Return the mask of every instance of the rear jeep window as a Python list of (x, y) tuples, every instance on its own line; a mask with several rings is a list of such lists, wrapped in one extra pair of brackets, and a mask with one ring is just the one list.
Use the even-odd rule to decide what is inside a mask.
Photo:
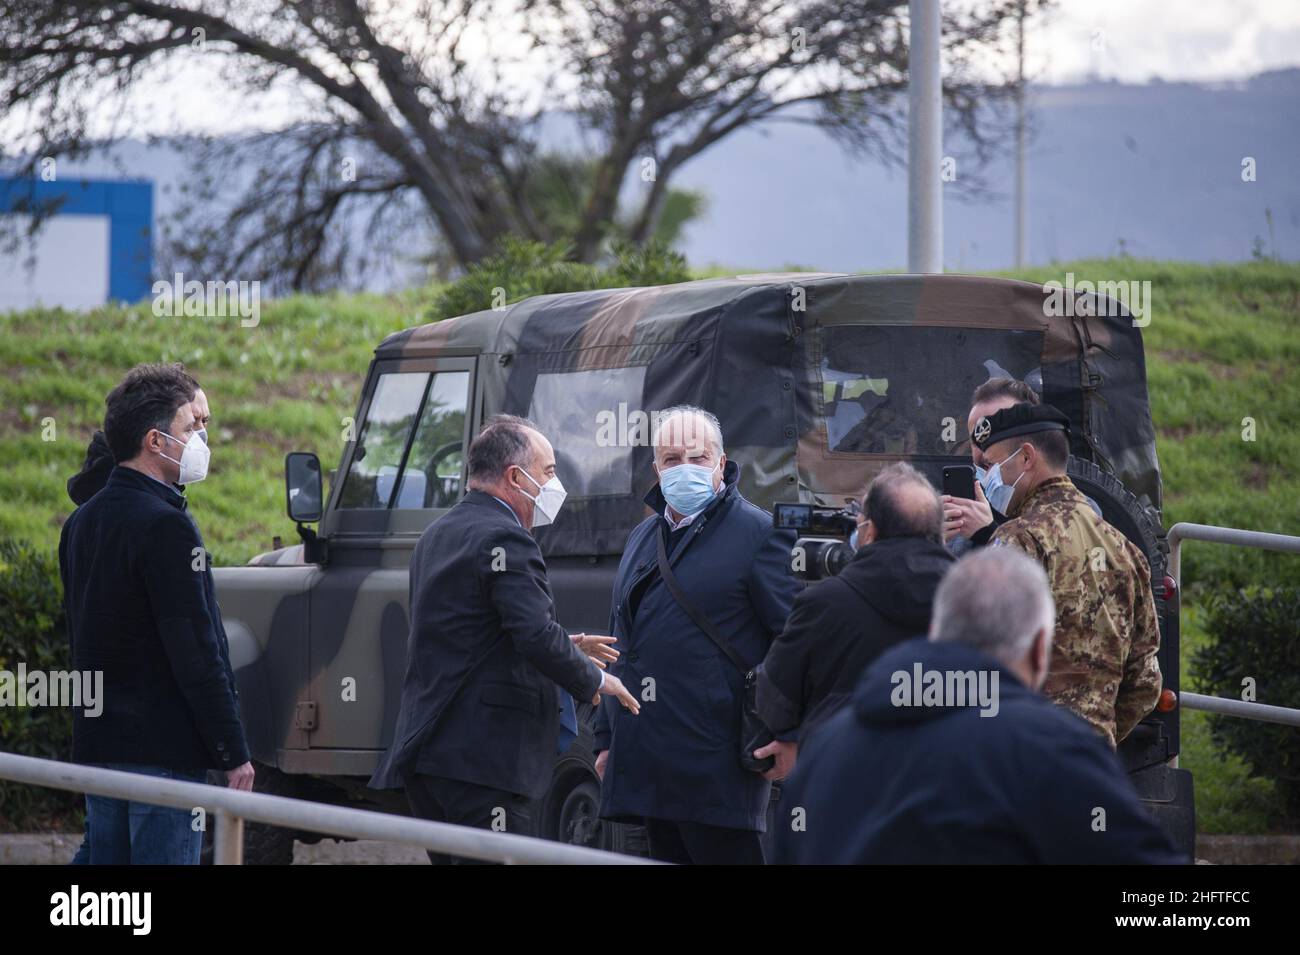
[[(822, 329), (822, 358), (819, 371), (823, 414), (830, 451), (840, 453), (950, 456), (960, 453), (967, 440), (965, 424), (974, 388), (994, 377), (1022, 378), (1039, 366), (1043, 339), (1042, 332), (929, 326), (839, 325)], [(946, 418), (956, 419), (955, 440), (945, 441)]]
[(646, 372), (645, 366), (538, 374), (527, 415), (550, 440), (555, 450), (558, 476), (572, 498), (631, 494), (633, 480), (632, 455), (636, 444), (649, 444), (649, 429), (639, 424), (649, 419), (642, 407)]

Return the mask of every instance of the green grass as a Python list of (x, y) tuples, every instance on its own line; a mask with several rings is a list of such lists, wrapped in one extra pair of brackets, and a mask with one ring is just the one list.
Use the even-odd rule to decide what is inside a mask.
[[(1183, 709), (1181, 716), (1182, 743), (1179, 764), (1192, 772), (1195, 786), (1198, 831), (1205, 834), (1230, 834), (1253, 835), (1274, 831), (1277, 827), (1274, 821), (1284, 818), (1284, 808), (1271, 780), (1251, 776), (1245, 763), (1234, 754), (1221, 752), (1210, 740), (1209, 713)], [(1194, 652), (1209, 639), (1203, 628), (1200, 607), (1183, 605), (1181, 617), (1181, 635), (1180, 672), (1183, 686), (1189, 687), (1189, 664)]]
[[(1071, 271), (1076, 279), (1151, 281), (1153, 305), (1149, 325), (1143, 330), (1151, 407), (1165, 492), (1164, 523), (1191, 522), (1300, 534), (1300, 375), (1294, 370), (1300, 361), (1300, 265), (1265, 262), (1209, 266), (1122, 259), (1078, 262), (1062, 266), (1027, 270), (1015, 276), (1035, 281), (1060, 280)], [(1226, 583), (1238, 586), (1266, 580), (1300, 585), (1300, 560), (1288, 555), (1192, 542), (1183, 546), (1184, 591)], [(1254, 421), (1253, 441), (1245, 430), (1244, 419)]]
[[(217, 564), (239, 563), (270, 547), (272, 535), (293, 536), (283, 509), (282, 459), (289, 450), (315, 450), (328, 469), (337, 463), (346, 417), (354, 415), (362, 379), (375, 346), (387, 333), (417, 323), (432, 294), (428, 289), (397, 296), (296, 297), (264, 304), (259, 327), (243, 329), (237, 319), (157, 318), (146, 305), (88, 311), (34, 310), (0, 316), (0, 514), (0, 532), (53, 548), (70, 507), (64, 481), (81, 466), (87, 440), (102, 418), (104, 396), (131, 365), (146, 360), (183, 360), (202, 380), (213, 407), (211, 478), (187, 492)], [(1208, 266), (1127, 259), (1085, 261), (997, 274), (1031, 280), (1135, 280), (1152, 282), (1152, 318), (1144, 332), (1151, 404), (1165, 489), (1165, 525), (1182, 520), (1300, 534), (1300, 375), (1293, 370), (1300, 361), (1300, 265), (1265, 262)], [(1196, 778), (1199, 829), (1206, 833), (1271, 831), (1279, 811), (1270, 782), (1249, 778), (1240, 762), (1215, 751), (1210, 742), (1204, 714), (1184, 711), (1182, 763)], [(1202, 640), (1195, 599), (1201, 587), (1266, 580), (1300, 585), (1300, 559), (1195, 542), (1184, 546), (1183, 665)], [(1243, 440), (1243, 418), (1254, 419), (1255, 441)], [(700, 277), (757, 270), (709, 268)]]
[(239, 319), (155, 318), (148, 306), (108, 307), (82, 313), (53, 309), (0, 314), (0, 454), (7, 463), (0, 477), (0, 536), (14, 536), (56, 548), (60, 526), (71, 508), (65, 489), (66, 478), (80, 468), (89, 436), (102, 420), (104, 397), (129, 366), (142, 361), (181, 360), (197, 374), (210, 398), (214, 418), (209, 428), (212, 457), (210, 478), (187, 491), (217, 564), (237, 564), (270, 547), (273, 535), (293, 533), (283, 511), (283, 458), (290, 450), (316, 450), (327, 468), (335, 465), (343, 445), (344, 419), (355, 414), (361, 384), (376, 344), (389, 333), (416, 323), (427, 293), (398, 296), (296, 297), (264, 304), (257, 327), (242, 328)]

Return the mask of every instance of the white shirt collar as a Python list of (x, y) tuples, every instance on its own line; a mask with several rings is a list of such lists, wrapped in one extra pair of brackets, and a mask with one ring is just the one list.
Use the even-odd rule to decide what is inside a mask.
[(695, 514), (682, 517), (680, 521), (675, 522), (670, 515), (670, 509), (666, 506), (662, 515), (669, 526), (671, 531), (676, 531), (689, 525), (702, 511)]

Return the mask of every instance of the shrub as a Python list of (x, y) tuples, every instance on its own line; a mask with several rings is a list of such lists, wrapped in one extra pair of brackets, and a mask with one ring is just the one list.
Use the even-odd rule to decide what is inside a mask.
[(429, 309), (429, 320), (438, 320), (511, 304), (532, 296), (595, 289), (668, 284), (690, 280), (685, 257), (654, 241), (640, 247), (628, 242), (614, 242), (611, 248), (612, 262), (602, 266), (570, 261), (571, 247), (563, 242), (550, 244), (509, 237), (500, 242), (493, 254), (473, 266), (464, 276), (442, 288)]
[[(25, 663), (28, 672), (36, 670), (66, 670), (71, 666), (57, 562), (53, 555), (12, 539), (0, 539), (0, 671), (8, 671), (5, 677), (16, 681), (18, 663)], [(4, 751), (42, 758), (65, 760), (70, 756), (72, 713), (68, 707), (35, 707), (0, 706), (0, 744)], [(0, 780), (0, 829), (19, 830), (49, 828), (53, 818), (76, 813), (83, 800), (78, 794)]]
[[(1300, 709), (1300, 642), (1297, 638), (1297, 622), (1300, 618), (1300, 587), (1281, 587), (1218, 591), (1209, 597), (1206, 608), (1207, 643), (1194, 654), (1191, 664), (1193, 683), (1209, 694), (1240, 700), (1248, 686), (1253, 686), (1255, 702)], [(1290, 825), (1300, 821), (1300, 728), (1219, 715), (1210, 717), (1212, 739), (1221, 750), (1239, 755), (1250, 769), (1251, 775), (1271, 779), (1284, 804)]]

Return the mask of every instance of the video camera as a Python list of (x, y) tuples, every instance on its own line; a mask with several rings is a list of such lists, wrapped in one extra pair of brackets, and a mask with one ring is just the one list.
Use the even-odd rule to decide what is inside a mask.
[(809, 582), (837, 575), (855, 554), (846, 541), (856, 528), (861, 509), (857, 501), (849, 500), (843, 508), (795, 502), (777, 502), (774, 506), (773, 521), (776, 528), (795, 530), (800, 535), (792, 552), (792, 566), (796, 574)]

